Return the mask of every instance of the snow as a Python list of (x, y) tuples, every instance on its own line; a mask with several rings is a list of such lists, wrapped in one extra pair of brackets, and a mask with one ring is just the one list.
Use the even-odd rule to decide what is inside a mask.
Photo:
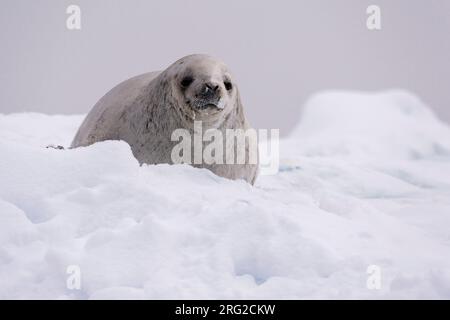
[[(379, 93), (325, 92), (314, 95), (305, 106), (300, 123), (290, 136), (280, 142), (280, 171), (277, 175), (260, 176), (254, 188), (245, 182), (222, 179), (205, 170), (182, 165), (139, 166), (125, 142), (107, 141), (85, 148), (62, 150), (44, 148), (50, 144), (68, 146), (84, 116), (54, 116), (24, 113), (0, 116), (0, 298), (67, 299), (158, 299), (173, 298), (274, 299), (335, 298), (339, 299), (420, 298), (450, 299), (450, 128), (444, 124), (414, 95), (400, 90)], [(81, 289), (74, 290), (67, 287), (67, 268), (74, 265), (81, 268)], [(366, 271), (373, 264), (381, 269), (381, 286), (379, 290), (370, 290), (366, 283), (370, 275)]]

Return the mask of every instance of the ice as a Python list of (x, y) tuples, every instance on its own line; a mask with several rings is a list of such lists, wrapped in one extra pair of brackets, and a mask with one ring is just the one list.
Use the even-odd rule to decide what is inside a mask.
[[(86, 148), (59, 150), (45, 147), (52, 144), (68, 147), (84, 116), (51, 116), (40, 114), (22, 114), (0, 115), (0, 298), (105, 299), (224, 298), (228, 299), (329, 298), (345, 299), (414, 298), (450, 298), (450, 130), (415, 95), (402, 91), (390, 91), (381, 93), (327, 92), (316, 94), (306, 103), (299, 126), (280, 145), (281, 166), (278, 174), (259, 177), (254, 187), (242, 181), (231, 181), (218, 177), (206, 170), (183, 165), (138, 165), (126, 143), (117, 141), (102, 142)], [(381, 271), (381, 289), (372, 291), (366, 286), (369, 265), (379, 266)], [(81, 289), (67, 288), (67, 266), (80, 266)]]
[(291, 136), (299, 139), (302, 143), (299, 147), (304, 155), (318, 155), (351, 156), (355, 159), (376, 157), (390, 160), (398, 157), (411, 159), (444, 155), (450, 156), (450, 131), (447, 125), (440, 122), (428, 107), (423, 104), (417, 97), (404, 91), (395, 90), (379, 93), (344, 92), (334, 91), (314, 95), (307, 103), (304, 109), (302, 120)]

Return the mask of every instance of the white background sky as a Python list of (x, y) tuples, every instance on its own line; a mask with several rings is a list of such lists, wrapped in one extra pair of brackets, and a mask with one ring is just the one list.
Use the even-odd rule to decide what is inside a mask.
[[(403, 88), (415, 92), (445, 120), (450, 121), (450, 0), (385, 1), (347, 0), (343, 1), (327, 0), (290, 1), (230, 0), (225, 1), (197, 0), (142, 1), (88, 0), (0, 0), (0, 113), (35, 111), (50, 113), (86, 113), (98, 99), (116, 84), (132, 76), (149, 71), (163, 69), (182, 56), (193, 53), (208, 53), (225, 60), (237, 79), (250, 122), (260, 128), (280, 128), (285, 135), (299, 119), (300, 108), (310, 94), (322, 89), (379, 90), (394, 88)], [(366, 7), (371, 4), (380, 5), (382, 12), (382, 31), (370, 31), (366, 29)], [(82, 31), (70, 31), (66, 29), (66, 9), (69, 4), (78, 4), (82, 11)]]

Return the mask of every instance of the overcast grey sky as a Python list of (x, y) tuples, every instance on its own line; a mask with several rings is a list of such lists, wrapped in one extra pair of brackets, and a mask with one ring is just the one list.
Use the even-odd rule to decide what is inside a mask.
[[(286, 134), (298, 120), (300, 108), (311, 93), (325, 89), (376, 90), (403, 88), (415, 92), (444, 119), (450, 122), (450, 0), (341, 0), (276, 1), (246, 0), (180, 0), (174, 1), (126, 0), (0, 0), (0, 113), (35, 111), (50, 113), (86, 113), (102, 95), (118, 83), (132, 76), (149, 71), (163, 69), (182, 56), (193, 53), (209, 53), (224, 60), (236, 76), (250, 122), (260, 128), (282, 128), (282, 134)], [(82, 12), (82, 30), (69, 32), (66, 27), (66, 7), (71, 4), (80, 5)], [(371, 4), (380, 5), (382, 14), (382, 31), (369, 31), (366, 27), (366, 7)]]

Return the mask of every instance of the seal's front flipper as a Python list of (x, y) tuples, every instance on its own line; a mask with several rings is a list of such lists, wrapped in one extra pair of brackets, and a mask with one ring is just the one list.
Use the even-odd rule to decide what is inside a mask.
[(46, 146), (47, 150), (49, 148), (60, 150), (65, 150), (65, 148), (63, 146), (59, 145), (54, 145), (53, 144)]

